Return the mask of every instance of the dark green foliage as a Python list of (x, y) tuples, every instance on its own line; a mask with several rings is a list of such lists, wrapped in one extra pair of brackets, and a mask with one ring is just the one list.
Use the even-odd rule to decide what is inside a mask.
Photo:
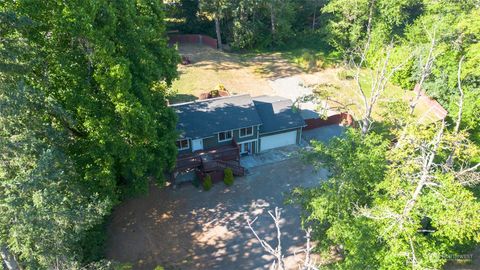
[(107, 236), (107, 223), (109, 222), (109, 218), (104, 218), (102, 222), (96, 224), (87, 231), (84, 238), (82, 238), (79, 244), (83, 253), (82, 256), (82, 263), (86, 264), (90, 262), (98, 261), (102, 260), (105, 256), (105, 252)]
[(392, 76), (392, 82), (406, 90), (413, 90), (415, 86), (416, 81), (414, 80), (415, 76), (414, 68), (415, 62), (414, 60), (409, 60), (407, 64), (398, 71)]
[(212, 181), (212, 179), (210, 175), (208, 174), (204, 177), (202, 185), (204, 190), (207, 191), (211, 189), (213, 184)]
[(228, 186), (229, 186), (233, 185), (234, 181), (234, 177), (233, 172), (231, 168), (225, 168), (224, 171), (224, 183)]
[[(447, 130), (441, 140), (442, 148), (435, 150), (432, 141), (438, 130), (431, 126), (405, 125), (405, 121), (396, 120), (392, 128), (403, 128), (385, 137), (395, 137), (395, 144), (372, 132), (362, 137), (357, 131), (349, 130), (343, 139), (335, 139), (328, 145), (318, 143), (314, 145), (314, 150), (306, 155), (306, 160), (315, 165), (327, 167), (331, 173), (331, 177), (316, 188), (293, 190), (293, 201), (302, 205), (305, 211), (303, 223), (313, 226), (321, 251), (328, 251), (332, 245), (342, 245), (345, 251), (345, 259), (331, 266), (335, 269), (410, 269), (414, 266), (422, 266), (438, 270), (446, 261), (443, 255), (465, 254), (479, 242), (480, 220), (476, 212), (480, 211), (480, 202), (474, 192), (460, 184), (454, 173), (442, 171), (440, 166), (434, 165), (428, 169), (428, 186), (420, 186), (419, 181), (425, 166), (421, 161), (422, 155), (436, 151), (435, 162), (439, 164), (451, 153), (449, 147), (462, 141), (466, 144), (465, 134), (449, 134)], [(471, 144), (467, 144), (456, 154), (455, 161), (459, 164), (474, 164), (479, 155), (479, 150)], [(422, 188), (420, 195), (413, 201), (412, 197), (418, 187)], [(413, 253), (417, 260), (412, 260)]]
[(167, 87), (177, 75), (176, 67), (179, 57), (175, 51), (167, 47), (164, 22), (163, 5), (161, 1), (121, 1), (5, 1), (0, 4), (0, 31), (2, 38), (0, 49), (1, 68), (0, 83), (0, 208), (0, 243), (6, 243), (19, 260), (24, 269), (50, 269), (55, 267), (71, 269), (101, 256), (102, 224), (114, 205), (125, 195), (141, 193), (147, 191), (149, 175), (162, 180), (163, 172), (173, 166), (176, 153), (175, 115), (166, 105), (165, 95)]

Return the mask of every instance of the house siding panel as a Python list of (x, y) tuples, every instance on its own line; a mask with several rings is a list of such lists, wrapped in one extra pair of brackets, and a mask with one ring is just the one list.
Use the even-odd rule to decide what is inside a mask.
[[(231, 141), (219, 142), (218, 139), (218, 134), (212, 134), (213, 136), (212, 137), (204, 138), (203, 145), (204, 145), (204, 149), (208, 149), (219, 146), (232, 144), (231, 143)], [(249, 141), (257, 138), (257, 134), (258, 130), (256, 126), (253, 129), (253, 133), (251, 136), (245, 137), (240, 138), (239, 133), (239, 129), (233, 130), (233, 139), (238, 143), (240, 143), (244, 141)]]
[(190, 139), (189, 142), (189, 148), (181, 150), (178, 150), (178, 155), (187, 154), (192, 152), (191, 149), (191, 143), (192, 143)]

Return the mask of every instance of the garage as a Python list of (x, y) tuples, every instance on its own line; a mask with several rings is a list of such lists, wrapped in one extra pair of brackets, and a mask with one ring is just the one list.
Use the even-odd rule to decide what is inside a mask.
[(266, 136), (262, 136), (260, 139), (260, 147), (261, 151), (263, 151), (275, 148), (289, 145), (296, 144), (297, 132), (296, 130), (295, 130), (287, 132), (273, 135)]

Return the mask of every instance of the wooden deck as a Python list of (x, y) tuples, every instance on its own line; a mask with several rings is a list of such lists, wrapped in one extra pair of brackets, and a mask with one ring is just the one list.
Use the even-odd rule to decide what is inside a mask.
[(200, 171), (202, 175), (219, 171), (223, 172), (226, 167), (231, 168), (234, 174), (235, 175), (240, 176), (245, 174), (245, 169), (239, 164), (240, 156), (239, 147), (234, 140), (231, 145), (226, 145), (204, 150), (200, 150), (190, 154), (186, 154), (178, 156), (176, 166), (173, 173), (174, 177), (178, 173), (183, 171), (192, 170)]

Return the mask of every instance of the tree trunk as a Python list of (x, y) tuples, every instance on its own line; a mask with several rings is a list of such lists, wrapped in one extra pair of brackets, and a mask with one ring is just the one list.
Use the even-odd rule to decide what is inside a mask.
[(316, 5), (314, 8), (314, 11), (312, 23), (312, 30), (315, 30), (316, 22)]
[(272, 36), (275, 34), (276, 30), (276, 20), (275, 13), (274, 8), (275, 10), (274, 1), (271, 1), (271, 17), (270, 15), (271, 19), (271, 30)]
[(216, 15), (215, 18), (215, 27), (217, 39), (218, 49), (220, 50), (224, 49), (222, 47), (221, 32), (220, 25), (220, 21), (218, 17), (218, 15)]
[(370, 123), (369, 119), (367, 117), (362, 120), (362, 125), (361, 129), (362, 127), (361, 133), (362, 131), (362, 135), (366, 135), (367, 134), (369, 129)]
[(8, 270), (20, 270), (18, 263), (13, 255), (9, 251), (7, 246), (3, 244), (1, 244), (0, 250), (0, 254), (2, 258), (4, 263)]

